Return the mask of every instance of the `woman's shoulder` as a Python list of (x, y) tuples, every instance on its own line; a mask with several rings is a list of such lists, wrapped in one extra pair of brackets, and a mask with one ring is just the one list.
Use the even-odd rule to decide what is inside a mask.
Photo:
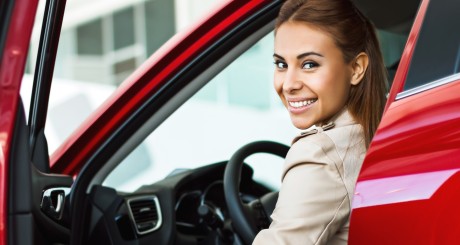
[(296, 139), (289, 150), (285, 160), (285, 164), (283, 174), (283, 178), (288, 171), (296, 166), (303, 164), (310, 164), (337, 165), (339, 160), (338, 155), (334, 156), (335, 147), (335, 143), (331, 139), (324, 131), (318, 133), (318, 129), (299, 136)]
[(351, 156), (349, 154), (362, 156), (365, 152), (365, 147), (363, 131), (360, 125), (355, 123), (340, 124), (340, 121), (338, 126), (333, 123), (311, 129), (304, 132), (299, 136), (295, 138), (286, 158), (283, 176), (292, 168), (301, 164), (321, 164), (328, 165), (333, 168), (342, 169), (344, 159), (347, 159)]
[[(320, 126), (316, 126), (305, 131), (295, 138), (294, 138), (292, 146), (296, 145), (316, 144), (327, 150), (333, 148), (348, 148), (351, 146), (358, 144), (364, 144), (364, 133), (361, 125), (357, 123), (346, 108), (344, 108), (327, 124)], [(299, 148), (298, 146), (293, 148)]]
[(286, 162), (301, 162), (322, 163), (326, 164), (331, 161), (327, 158), (328, 152), (335, 150), (335, 145), (334, 141), (327, 132), (332, 130), (336, 131), (338, 129), (326, 129), (322, 128), (315, 128), (308, 131), (304, 132), (299, 136), (295, 138), (288, 153), (286, 157)]
[(292, 151), (300, 151), (304, 152), (306, 148), (320, 148), (327, 152), (327, 151), (332, 149), (338, 146), (345, 145), (355, 144), (364, 140), (364, 136), (362, 128), (359, 124), (355, 123), (351, 123), (344, 125), (337, 125), (332, 122), (331, 123), (324, 125), (320, 127), (315, 127), (303, 132), (293, 139), (291, 147)]

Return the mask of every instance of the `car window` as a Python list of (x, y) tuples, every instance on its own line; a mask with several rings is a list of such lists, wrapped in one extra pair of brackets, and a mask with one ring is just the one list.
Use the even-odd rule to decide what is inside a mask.
[(408, 90), (460, 72), (460, 29), (458, 25), (460, 21), (460, 1), (439, 0), (441, 1), (430, 1), (413, 55), (412, 60), (405, 83), (404, 90)]
[(380, 42), (382, 55), (384, 60), (384, 63), (387, 69), (388, 73), (388, 80), (391, 84), (399, 64), (400, 58), (405, 46), (407, 39), (407, 34), (400, 33), (383, 30), (377, 30), (377, 35)]
[[(222, 161), (228, 160), (238, 148), (248, 143), (259, 140), (271, 140), (289, 145), (297, 130), (291, 125), (289, 117), (273, 88), (272, 78), (273, 70), (273, 33), (269, 33), (222, 71), (176, 111), (161, 125), (135, 150), (109, 175), (103, 184), (124, 191), (132, 191), (144, 184), (150, 184), (165, 177), (176, 169), (193, 168)], [(259, 154), (246, 160), (254, 169), (255, 179), (273, 189), (278, 189), (280, 182), (280, 176), (283, 159), (266, 154)]]

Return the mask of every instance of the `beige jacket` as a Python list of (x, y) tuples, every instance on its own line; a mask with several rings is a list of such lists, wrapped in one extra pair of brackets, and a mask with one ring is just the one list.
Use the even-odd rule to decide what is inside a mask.
[(258, 245), (277, 244), (347, 244), (351, 203), (355, 185), (366, 151), (363, 132), (361, 126), (355, 123), (348, 111), (344, 109), (327, 125), (308, 130), (295, 139), (286, 157), (282, 178), (282, 184), (276, 206), (271, 217), (273, 221), (269, 228), (259, 232), (253, 243)]

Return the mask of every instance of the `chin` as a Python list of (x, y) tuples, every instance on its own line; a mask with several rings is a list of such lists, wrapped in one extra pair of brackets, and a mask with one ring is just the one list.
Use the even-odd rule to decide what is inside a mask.
[(291, 119), (293, 120), (291, 120), (293, 125), (297, 128), (301, 130), (304, 130), (309, 128), (315, 124), (313, 123), (307, 122), (304, 120), (300, 121), (302, 120)]

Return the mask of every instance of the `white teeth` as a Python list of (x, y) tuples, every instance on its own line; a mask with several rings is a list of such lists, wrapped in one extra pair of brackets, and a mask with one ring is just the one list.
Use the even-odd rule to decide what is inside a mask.
[(317, 99), (314, 99), (310, 100), (299, 101), (293, 102), (289, 102), (289, 105), (293, 107), (298, 108), (300, 107), (309, 105), (315, 102), (316, 102)]

